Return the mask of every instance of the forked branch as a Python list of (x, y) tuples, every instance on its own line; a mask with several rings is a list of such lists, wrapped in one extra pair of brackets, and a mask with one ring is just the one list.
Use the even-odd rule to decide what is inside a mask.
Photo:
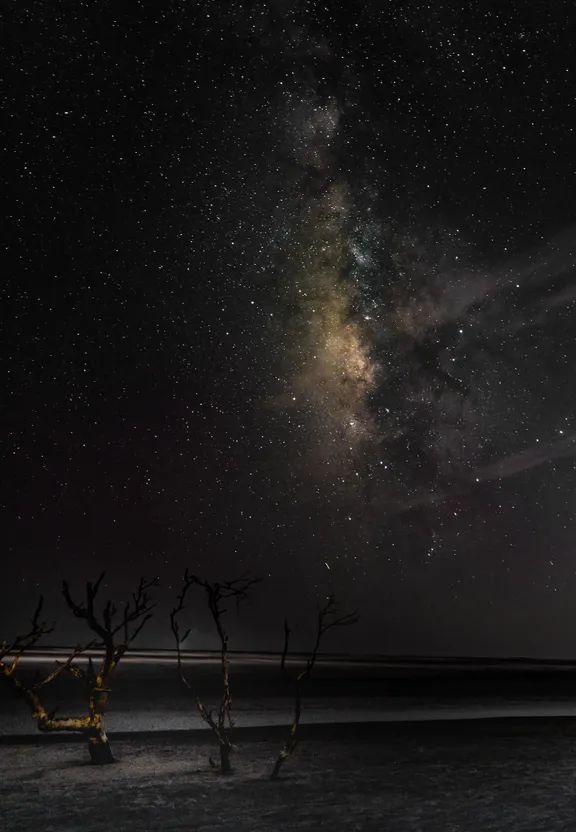
[[(21, 658), (25, 652), (29, 650), (44, 636), (53, 632), (55, 625), (49, 625), (41, 619), (44, 600), (40, 595), (35, 610), (30, 620), (30, 627), (26, 632), (18, 635), (10, 642), (4, 639), (0, 645), (0, 671), (5, 676), (10, 676), (14, 674)], [(8, 663), (3, 660), (9, 656), (12, 658)]]
[(37, 676), (32, 684), (26, 683), (16, 674), (18, 664), (23, 655), (35, 645), (42, 636), (52, 633), (55, 625), (48, 625), (41, 618), (44, 597), (40, 596), (34, 613), (30, 620), (30, 627), (27, 632), (16, 636), (12, 643), (4, 640), (0, 646), (0, 674), (9, 680), (17, 694), (27, 703), (40, 730), (70, 730), (70, 720), (55, 720), (55, 711), (48, 713), (39, 697), (39, 691), (54, 680), (63, 672), (73, 667), (73, 661), (91, 645), (77, 646), (65, 663), (56, 662), (55, 666), (45, 677)]
[[(229, 680), (228, 635), (223, 624), (222, 617), (228, 610), (222, 605), (231, 598), (235, 601), (238, 609), (241, 601), (248, 598), (250, 589), (261, 580), (245, 574), (231, 581), (211, 582), (185, 571), (182, 588), (170, 617), (171, 628), (176, 643), (179, 674), (183, 682), (191, 692), (198, 708), (201, 717), (214, 732), (219, 744), (221, 762), (220, 769), (225, 775), (231, 771), (229, 760), (230, 753), (234, 746), (231, 739), (231, 731), (234, 726), (232, 715), (232, 699)], [(192, 586), (200, 586), (206, 594), (208, 606), (219, 635), (223, 690), (217, 718), (206, 708), (184, 670), (182, 658), (182, 645), (191, 629), (182, 632), (179, 623), (179, 616), (185, 608), (186, 595)], [(216, 767), (211, 758), (211, 766)]]
[[(299, 740), (298, 735), (302, 706), (302, 685), (311, 675), (317, 660), (319, 648), (323, 637), (327, 631), (334, 627), (349, 626), (358, 622), (357, 612), (345, 613), (339, 613), (339, 606), (334, 595), (330, 595), (325, 605), (318, 608), (316, 635), (314, 646), (304, 668), (294, 679), (294, 694), (295, 698), (294, 717), (290, 729), (289, 736), (276, 761), (271, 776), (271, 780), (277, 779), (283, 764), (288, 756), (294, 752)], [(284, 672), (290, 632), (286, 618), (285, 620), (285, 640), (281, 663)]]

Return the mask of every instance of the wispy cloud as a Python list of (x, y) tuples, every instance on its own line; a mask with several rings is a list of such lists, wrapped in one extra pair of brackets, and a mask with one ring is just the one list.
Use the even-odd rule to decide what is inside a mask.
[(576, 455), (576, 433), (556, 442), (544, 445), (539, 443), (534, 446), (500, 460), (477, 470), (474, 478), (476, 482), (490, 481), (507, 478), (556, 460)]
[(476, 469), (472, 474), (462, 477), (457, 484), (447, 488), (430, 491), (423, 490), (411, 499), (397, 504), (389, 510), (389, 514), (400, 514), (423, 506), (440, 503), (448, 499), (455, 498), (462, 494), (464, 489), (469, 494), (479, 483), (496, 482), (519, 475), (527, 471), (553, 462), (557, 460), (576, 456), (576, 433), (560, 440), (545, 444), (538, 444), (519, 452), (500, 459), (488, 465)]

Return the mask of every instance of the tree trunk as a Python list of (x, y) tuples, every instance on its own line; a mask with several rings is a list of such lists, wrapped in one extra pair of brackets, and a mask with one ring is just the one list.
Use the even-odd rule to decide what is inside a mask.
[(229, 745), (225, 743), (220, 743), (220, 759), (221, 767), (220, 765), (221, 774), (227, 775), (232, 773), (232, 768), (230, 762), (230, 757), (231, 749)]
[(94, 727), (88, 730), (88, 747), (91, 763), (95, 765), (107, 765), (115, 762), (107, 736), (103, 728)]
[(278, 777), (282, 766), (287, 756), (287, 753), (284, 749), (279, 755), (277, 759), (273, 770), (270, 777), (271, 780), (276, 780)]

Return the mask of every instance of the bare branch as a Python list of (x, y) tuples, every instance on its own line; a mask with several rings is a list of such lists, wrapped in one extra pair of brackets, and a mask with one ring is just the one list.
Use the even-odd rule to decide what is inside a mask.
[(88, 674), (84, 669), (77, 665), (71, 663), (65, 668), (72, 676), (88, 681)]
[[(221, 620), (226, 611), (222, 604), (228, 599), (234, 599), (237, 605), (248, 597), (249, 590), (260, 581), (245, 574), (230, 581), (212, 582), (190, 573), (187, 568), (184, 574), (182, 588), (170, 617), (172, 632), (176, 642), (178, 667), (182, 681), (192, 693), (202, 718), (214, 731), (220, 745), (221, 772), (225, 774), (230, 772), (229, 756), (233, 746), (229, 732), (235, 726), (231, 714), (232, 700), (229, 681), (228, 635)], [(181, 646), (190, 629), (182, 636), (177, 618), (184, 609), (185, 601), (189, 589), (195, 585), (201, 587), (206, 593), (208, 606), (214, 621), (221, 643), (221, 659), (223, 690), (217, 718), (213, 718), (212, 711), (207, 710), (194, 690), (183, 669)]]
[[(40, 596), (37, 603), (35, 610), (30, 620), (30, 628), (26, 633), (18, 634), (12, 642), (4, 640), (0, 646), (0, 672), (6, 676), (13, 674), (23, 654), (34, 646), (43, 636), (51, 633), (54, 629), (54, 624), (48, 626), (46, 622), (41, 620), (41, 615), (43, 607), (43, 596)], [(12, 656), (12, 662), (7, 662), (2, 661), (8, 656)]]
[(282, 675), (287, 679), (287, 673), (285, 665), (288, 651), (290, 635), (291, 635), (291, 630), (289, 626), (288, 619), (286, 616), (284, 619), (284, 642), (280, 666)]
[[(295, 707), (294, 716), (291, 726), (289, 736), (276, 761), (271, 776), (271, 780), (277, 779), (283, 764), (289, 755), (293, 753), (299, 740), (297, 735), (301, 717), (302, 699), (301, 687), (303, 682), (309, 678), (316, 663), (318, 652), (323, 635), (331, 628), (341, 626), (347, 626), (357, 623), (359, 619), (355, 612), (338, 615), (338, 604), (334, 596), (330, 595), (324, 607), (318, 608), (316, 638), (312, 652), (306, 663), (306, 666), (295, 679)], [(285, 618), (285, 653), (287, 649), (287, 641), (289, 632), (287, 622)]]
[(318, 609), (316, 641), (311, 655), (307, 662), (307, 667), (301, 676), (303, 678), (310, 676), (317, 659), (317, 655), (322, 637), (328, 630), (334, 627), (345, 626), (349, 626), (357, 623), (359, 619), (356, 612), (337, 615), (339, 607), (334, 595), (330, 595), (324, 607)]
[[(130, 601), (125, 604), (121, 614), (112, 600), (107, 599), (98, 614), (95, 604), (104, 578), (104, 571), (95, 582), (86, 582), (85, 600), (77, 601), (73, 598), (68, 582), (64, 581), (62, 587), (64, 598), (75, 616), (83, 620), (98, 638), (88, 645), (103, 647), (104, 653), (97, 670), (90, 656), (87, 670), (73, 663), (74, 655), (54, 673), (67, 669), (74, 677), (84, 680), (88, 688), (88, 716), (74, 723), (90, 737), (89, 748), (93, 760), (103, 755), (101, 762), (111, 762), (112, 758), (103, 726), (103, 716), (107, 707), (109, 692), (108, 679), (134, 640), (151, 617), (154, 608), (149, 589), (158, 584), (158, 579), (146, 580), (142, 578)], [(41, 730), (60, 730), (45, 727)]]
[(86, 587), (86, 602), (76, 602), (71, 595), (69, 584), (64, 580), (62, 586), (64, 598), (75, 616), (86, 621), (91, 630), (97, 634), (102, 641), (104, 648), (114, 652), (114, 637), (122, 630), (125, 638), (122, 643), (124, 653), (130, 643), (134, 640), (151, 617), (155, 605), (148, 590), (158, 584), (158, 578), (149, 580), (141, 579), (137, 591), (132, 594), (132, 601), (126, 604), (120, 621), (116, 621), (118, 610), (115, 604), (109, 599), (104, 605), (101, 621), (95, 610), (95, 601), (105, 574), (104, 571), (95, 583), (87, 582)]
[(36, 681), (32, 687), (32, 691), (36, 692), (51, 682), (63, 672), (69, 671), (72, 675), (85, 677), (85, 672), (72, 663), (80, 655), (88, 649), (91, 649), (94, 645), (94, 641), (84, 645), (77, 645), (72, 652), (67, 660), (63, 663), (56, 661), (54, 669), (46, 676), (42, 679)]
[(338, 604), (334, 595), (330, 595), (326, 604), (323, 608), (319, 608), (318, 613), (318, 617), (319, 629), (322, 634), (332, 627), (339, 626), (347, 626), (358, 622), (358, 617), (356, 611), (335, 617), (338, 611)]
[(176, 600), (176, 605), (172, 610), (170, 616), (170, 621), (171, 629), (175, 639), (177, 651), (177, 658), (179, 674), (183, 682), (188, 689), (192, 690), (192, 687), (184, 672), (182, 661), (181, 646), (192, 628), (188, 628), (184, 636), (181, 635), (178, 616), (184, 609), (185, 602), (188, 591), (193, 584), (189, 579), (187, 569), (183, 578), (183, 587)]
[(73, 613), (75, 617), (85, 620), (88, 625), (102, 640), (105, 645), (110, 638), (110, 632), (97, 620), (94, 608), (94, 602), (105, 573), (103, 572), (94, 584), (87, 582), (86, 587), (86, 602), (77, 602), (73, 599), (68, 582), (64, 580), (62, 584), (62, 590), (66, 603)]

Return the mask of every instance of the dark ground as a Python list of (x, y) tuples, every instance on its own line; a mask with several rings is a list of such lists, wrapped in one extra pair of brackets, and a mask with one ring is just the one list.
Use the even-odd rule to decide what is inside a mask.
[[(222, 779), (211, 771), (206, 760), (215, 750), (210, 732), (201, 725), (173, 662), (134, 658), (121, 664), (113, 680), (108, 725), (117, 764), (97, 769), (87, 765), (87, 749), (75, 736), (38, 734), (22, 703), (14, 699), (6, 685), (0, 686), (0, 830), (33, 832), (172, 831), (283, 832), (287, 830), (366, 830), (373, 832), (576, 832), (576, 717), (513, 718), (516, 711), (576, 713), (576, 674), (572, 668), (531, 667), (512, 663), (502, 667), (404, 663), (400, 666), (335, 662), (319, 665), (305, 692), (300, 745), (276, 784), (267, 779), (293, 713), (290, 689), (280, 677), (277, 660), (233, 658), (231, 675), (238, 726), (234, 776)], [(191, 676), (210, 708), (219, 702), (219, 665), (213, 660), (190, 663)], [(62, 679), (53, 687), (47, 705), (61, 704), (63, 715), (83, 708), (83, 688), (75, 679)], [(50, 667), (54, 657), (21, 664), (25, 676)], [(502, 718), (461, 719), (472, 706), (478, 716), (496, 711)]]
[(268, 778), (281, 738), (272, 728), (240, 732), (234, 775), (225, 779), (209, 770), (206, 757), (215, 750), (207, 735), (194, 732), (159, 733), (112, 738), (119, 763), (98, 769), (85, 765), (86, 749), (76, 743), (51, 742), (1, 745), (2, 777), (0, 785), (0, 828), (9, 832), (100, 832), (107, 830), (150, 832), (217, 832), (280, 832), (325, 829), (345, 832), (573, 832), (576, 827), (576, 720), (504, 720), (307, 727), (294, 757), (286, 764), (281, 780), (272, 784)]

